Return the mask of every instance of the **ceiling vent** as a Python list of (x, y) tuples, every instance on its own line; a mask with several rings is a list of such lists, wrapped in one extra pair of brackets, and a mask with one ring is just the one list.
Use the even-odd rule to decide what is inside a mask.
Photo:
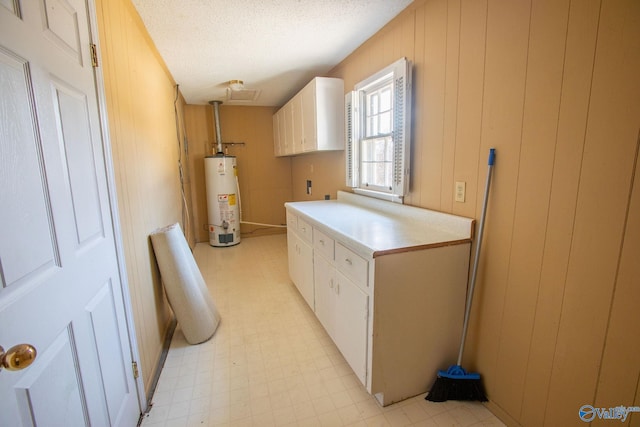
[(227, 89), (227, 102), (247, 103), (256, 101), (260, 94), (260, 90), (248, 90), (244, 88), (244, 84), (242, 80), (231, 80)]
[(260, 94), (261, 90), (250, 90), (246, 89), (238, 90), (233, 90), (229, 88), (227, 90), (227, 101), (232, 102), (252, 102), (256, 101)]

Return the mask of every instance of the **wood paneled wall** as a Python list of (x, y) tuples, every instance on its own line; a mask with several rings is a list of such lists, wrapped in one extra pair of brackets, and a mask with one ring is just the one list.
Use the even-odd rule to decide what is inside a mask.
[[(496, 146), (497, 158), (464, 366), (482, 373), (492, 409), (509, 425), (537, 426), (582, 425), (576, 413), (584, 403), (600, 407), (640, 405), (640, 262), (640, 193), (638, 157), (640, 116), (640, 2), (633, 0), (418, 0), (327, 75), (344, 78), (346, 89), (403, 55), (414, 62), (414, 106), (411, 190), (406, 203), (477, 218), (480, 212), (488, 149)], [(150, 231), (181, 219), (181, 200), (174, 110), (174, 85), (129, 0), (98, 0), (100, 35), (121, 222), (143, 375), (147, 385), (153, 376), (170, 316), (148, 239)], [(238, 156), (244, 219), (257, 222), (284, 223), (283, 201), (318, 199), (344, 188), (344, 152), (333, 152), (274, 159), (270, 108), (221, 106), (223, 140), (247, 143), (229, 150)], [(202, 158), (213, 140), (210, 106), (185, 106), (185, 125), (190, 148), (188, 185), (194, 195), (194, 222), (198, 241), (207, 241)], [(454, 182), (467, 182), (466, 203), (453, 202)], [(640, 426), (640, 414), (632, 414), (624, 425)], [(313, 180), (313, 195), (305, 195), (305, 180)]]
[[(346, 89), (403, 55), (414, 62), (413, 88), (414, 102), (411, 190), (405, 203), (475, 218), (480, 214), (490, 146), (498, 150), (464, 367), (481, 373), (491, 402), (489, 406), (510, 426), (582, 426), (577, 410), (586, 403), (597, 407), (640, 406), (640, 209), (640, 188), (638, 159), (640, 118), (640, 2), (633, 0), (417, 0), (328, 74), (345, 80)], [(294, 200), (320, 199), (324, 193), (344, 188), (343, 152), (299, 156), (291, 159)], [(323, 190), (307, 197), (301, 184), (312, 174)], [(454, 182), (466, 181), (466, 203), (453, 202)], [(632, 414), (624, 425), (640, 426), (640, 414)]]
[[(127, 276), (131, 297), (140, 359), (139, 363), (147, 395), (155, 375), (168, 327), (173, 318), (165, 297), (149, 236), (155, 229), (181, 221), (182, 203), (178, 170), (179, 153), (174, 110), (175, 84), (158, 54), (130, 0), (97, 0), (97, 7), (101, 46), (101, 55), (107, 101), (107, 109), (116, 181), (118, 205), (123, 238)], [(183, 102), (178, 99), (179, 111)]]
[[(274, 148), (272, 116), (278, 108), (270, 107), (231, 106), (222, 104), (219, 109), (222, 140), (226, 143), (245, 143), (226, 146), (225, 154), (237, 156), (238, 177), (240, 185), (242, 220), (251, 222), (265, 224), (286, 225), (285, 201), (292, 201), (291, 158), (274, 158)], [(215, 139), (213, 110), (210, 105), (185, 105), (185, 124), (189, 147), (190, 168), (192, 172), (191, 189), (194, 199), (193, 210), (197, 241), (202, 242), (209, 242), (206, 193), (204, 171), (204, 157), (213, 153), (217, 143)], [(247, 237), (286, 232), (286, 228), (270, 228), (257, 225), (241, 224), (241, 237)]]

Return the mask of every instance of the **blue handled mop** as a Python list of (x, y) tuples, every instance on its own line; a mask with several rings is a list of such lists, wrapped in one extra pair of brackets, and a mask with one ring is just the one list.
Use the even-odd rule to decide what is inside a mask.
[(487, 401), (479, 373), (469, 373), (461, 366), (471, 307), (475, 285), (487, 205), (492, 170), (495, 160), (495, 149), (491, 148), (489, 153), (488, 166), (484, 198), (476, 243), (476, 250), (470, 283), (467, 297), (461, 342), (456, 365), (452, 365), (445, 371), (438, 371), (436, 381), (425, 399), (434, 402), (443, 402), (449, 400)]

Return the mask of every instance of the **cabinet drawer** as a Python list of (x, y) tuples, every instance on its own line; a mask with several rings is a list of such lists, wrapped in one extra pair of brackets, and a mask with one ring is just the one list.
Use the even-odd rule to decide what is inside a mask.
[(303, 239), (310, 243), (314, 240), (312, 238), (313, 236), (313, 227), (308, 223), (302, 219), (301, 218), (297, 218), (297, 228), (298, 232)]
[(356, 282), (364, 286), (368, 286), (367, 277), (368, 279), (368, 262), (363, 258), (341, 244), (336, 242), (335, 247), (335, 261), (340, 271)]
[(314, 228), (313, 233), (313, 244), (314, 248), (326, 258), (332, 261), (334, 258), (334, 240), (323, 233), (317, 229)]

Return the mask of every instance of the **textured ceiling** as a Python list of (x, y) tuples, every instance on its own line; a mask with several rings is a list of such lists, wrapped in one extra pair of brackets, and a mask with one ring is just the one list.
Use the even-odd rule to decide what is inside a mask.
[(159, 52), (189, 104), (205, 104), (212, 100), (227, 101), (226, 89), (230, 80), (243, 80), (245, 89), (259, 90), (260, 94), (256, 101), (241, 103), (246, 105), (281, 106), (315, 76), (325, 74), (410, 4), (412, 0), (132, 0)]

